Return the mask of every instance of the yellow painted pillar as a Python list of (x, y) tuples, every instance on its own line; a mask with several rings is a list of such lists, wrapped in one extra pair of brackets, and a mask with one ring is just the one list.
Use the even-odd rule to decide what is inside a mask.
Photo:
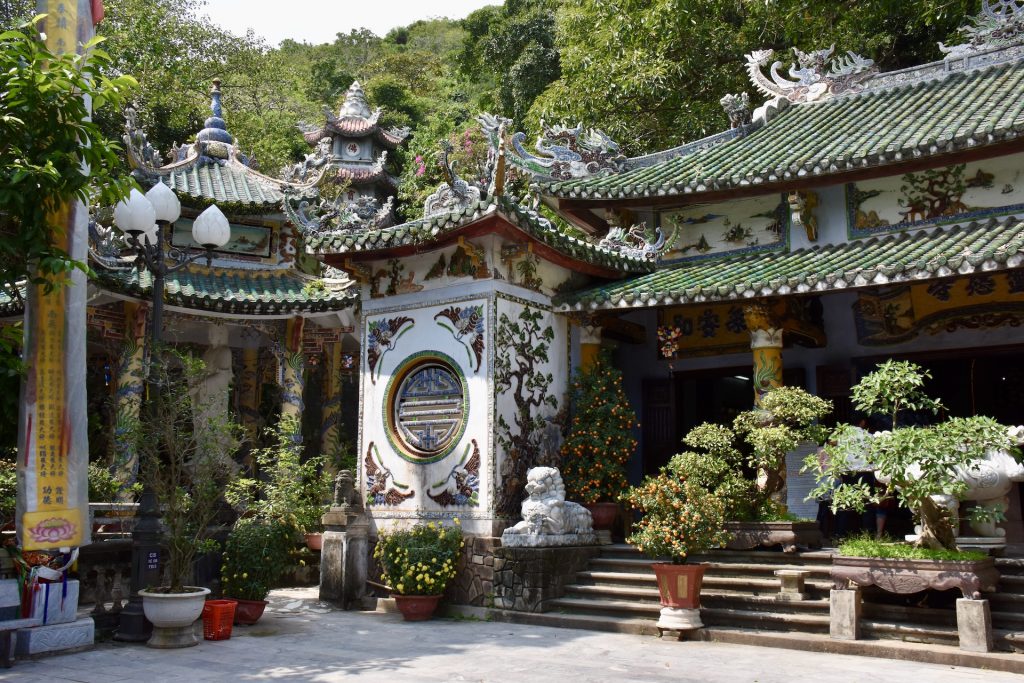
[(137, 448), (133, 438), (134, 428), (138, 421), (145, 380), (144, 358), (147, 320), (147, 306), (138, 302), (124, 302), (124, 340), (118, 365), (116, 378), (114, 442), (115, 456), (113, 475), (118, 481), (127, 486), (136, 483), (139, 465)]
[(252, 472), (253, 465), (251, 453), (256, 444), (259, 434), (259, 419), (260, 391), (262, 384), (262, 378), (259, 366), (260, 348), (243, 348), (241, 352), (241, 367), (238, 378), (237, 407), (240, 422), (245, 432), (247, 446), (244, 450), (243, 464), (248, 471)]
[(580, 365), (581, 369), (585, 370), (593, 366), (597, 359), (601, 346), (601, 328), (592, 319), (583, 322), (580, 326)]
[(754, 303), (744, 307), (745, 320), (750, 334), (753, 359), (753, 381), (755, 395), (754, 399), (755, 405), (760, 405), (762, 397), (771, 389), (782, 385), (783, 373), (782, 351), (783, 347), (783, 330), (781, 324), (774, 318), (768, 305), (764, 303)]
[(329, 344), (325, 372), (321, 440), (321, 452), (325, 459), (326, 467), (334, 474), (335, 468), (334, 461), (340, 438), (340, 411), (342, 395), (341, 368), (342, 345), (340, 341)]
[(305, 318), (299, 317), (293, 317), (287, 321), (283, 351), (281, 383), (282, 389), (282, 399), (281, 414), (282, 418), (293, 417), (298, 421), (298, 432), (295, 436), (296, 443), (301, 442), (301, 422), (304, 405), (302, 397), (304, 386), (304, 359), (302, 345)]

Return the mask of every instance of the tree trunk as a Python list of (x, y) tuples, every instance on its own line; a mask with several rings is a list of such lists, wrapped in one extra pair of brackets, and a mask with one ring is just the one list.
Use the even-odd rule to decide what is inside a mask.
[(936, 550), (943, 549), (956, 550), (956, 543), (954, 533), (951, 524), (949, 510), (938, 504), (928, 496), (921, 500), (920, 510), (921, 524), (922, 529), (916, 545), (920, 547), (925, 547)]

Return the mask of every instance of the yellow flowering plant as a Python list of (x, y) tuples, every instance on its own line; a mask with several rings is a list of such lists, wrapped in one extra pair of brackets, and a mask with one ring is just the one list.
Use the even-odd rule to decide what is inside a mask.
[(418, 524), (411, 528), (380, 532), (374, 555), (381, 568), (381, 580), (395, 593), (402, 595), (438, 595), (443, 593), (449, 582), (456, 575), (458, 558), (463, 544), (463, 532), (456, 518), (454, 525), (450, 526), (434, 522)]

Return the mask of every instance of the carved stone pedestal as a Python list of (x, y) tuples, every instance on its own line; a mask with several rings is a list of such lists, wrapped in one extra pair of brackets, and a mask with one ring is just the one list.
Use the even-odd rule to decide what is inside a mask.
[(700, 609), (691, 609), (667, 607), (663, 607), (660, 612), (660, 616), (656, 626), (661, 634), (665, 631), (687, 631), (705, 627), (700, 618)]
[(33, 627), (18, 631), (15, 651), (18, 657), (27, 657), (47, 653), (73, 651), (91, 648), (94, 643), (94, 624), (91, 618), (86, 617), (72, 622)]
[(358, 609), (364, 596), (368, 570), (368, 524), (363, 514), (347, 515), (333, 509), (324, 516), (323, 543), (321, 553), (319, 599), (339, 606), (345, 609)]

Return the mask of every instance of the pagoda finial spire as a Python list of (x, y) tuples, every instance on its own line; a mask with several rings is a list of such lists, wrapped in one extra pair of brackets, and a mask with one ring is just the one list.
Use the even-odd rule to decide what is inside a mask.
[(347, 90), (344, 102), (339, 113), (339, 118), (354, 117), (366, 119), (370, 117), (372, 112), (366, 99), (364, 89), (358, 81), (354, 81)]
[(211, 91), (211, 116), (204, 121), (204, 129), (197, 134), (197, 140), (201, 142), (222, 142), (230, 145), (234, 141), (233, 137), (227, 130), (225, 121), (223, 117), (223, 110), (221, 100), (220, 79), (214, 79)]

